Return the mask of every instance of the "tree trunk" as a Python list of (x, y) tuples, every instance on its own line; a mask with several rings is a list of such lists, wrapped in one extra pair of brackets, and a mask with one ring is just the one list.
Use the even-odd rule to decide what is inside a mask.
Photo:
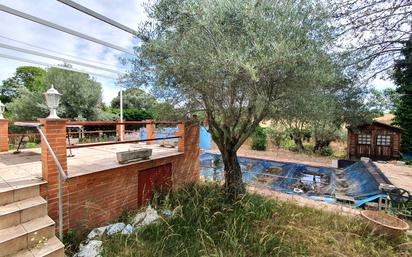
[(303, 152), (304, 150), (304, 148), (301, 136), (299, 135), (301, 134), (293, 133), (292, 134), (292, 138), (296, 146), (296, 148), (299, 152)]
[(246, 192), (245, 186), (242, 179), (242, 175), (240, 165), (237, 158), (237, 152), (231, 147), (225, 147), (224, 151), (222, 151), (222, 157), (224, 165), (225, 184), (224, 185), (226, 192), (232, 199), (237, 199)]
[(319, 152), (323, 147), (327, 147), (329, 146), (331, 141), (327, 140), (315, 140), (315, 145), (313, 151), (314, 152)]

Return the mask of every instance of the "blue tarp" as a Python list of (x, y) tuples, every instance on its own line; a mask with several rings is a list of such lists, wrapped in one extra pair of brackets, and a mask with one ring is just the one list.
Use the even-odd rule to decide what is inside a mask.
[[(245, 183), (251, 182), (257, 176), (264, 174), (270, 174), (266, 171), (272, 167), (279, 167), (283, 168), (276, 175), (271, 185), (272, 190), (295, 194), (294, 190), (290, 187), (300, 179), (304, 178), (308, 174), (304, 171), (310, 171), (325, 174), (328, 182), (329, 183), (322, 188), (323, 196), (303, 194), (311, 199), (320, 200), (331, 203), (336, 202), (335, 198), (327, 197), (327, 195), (333, 195), (338, 192), (342, 192), (346, 195), (354, 197), (357, 201), (355, 206), (360, 206), (369, 201), (373, 201), (382, 196), (382, 192), (379, 189), (379, 184), (368, 169), (366, 163), (362, 162), (358, 162), (341, 171), (338, 176), (332, 168), (308, 166), (302, 164), (278, 162), (274, 161), (239, 157), (239, 161), (242, 171), (242, 176)], [(201, 175), (207, 179), (223, 180), (223, 164), (221, 160), (221, 155), (208, 153), (205, 153), (200, 155), (201, 169)], [(383, 180), (388, 181), (381, 172), (375, 172), (374, 176), (381, 176)]]
[(356, 199), (360, 199), (379, 194), (382, 192), (379, 189), (379, 183), (375, 179), (370, 173), (367, 168), (364, 162), (358, 162), (343, 170), (344, 174), (344, 178), (348, 185), (348, 189), (345, 194), (353, 197)]

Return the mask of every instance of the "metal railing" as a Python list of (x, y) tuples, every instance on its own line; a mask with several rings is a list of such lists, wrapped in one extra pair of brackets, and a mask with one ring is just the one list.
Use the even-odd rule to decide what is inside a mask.
[(68, 176), (67, 175), (64, 171), (58, 159), (50, 145), (46, 137), (40, 127), (40, 124), (36, 123), (31, 123), (15, 122), (14, 125), (24, 127), (31, 127), (37, 129), (40, 135), (41, 139), (45, 144), (55, 163), (57, 167), (59, 172), (58, 175), (58, 218), (59, 222), (58, 223), (59, 239), (63, 241), (63, 214), (62, 193), (62, 180), (63, 178), (66, 182), (68, 180)]

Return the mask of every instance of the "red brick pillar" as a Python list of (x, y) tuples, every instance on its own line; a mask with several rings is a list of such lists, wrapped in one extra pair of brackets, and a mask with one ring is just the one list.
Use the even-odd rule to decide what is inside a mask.
[(180, 136), (180, 138), (178, 140), (178, 151), (180, 152), (184, 152), (185, 150), (185, 143), (184, 145), (185, 139), (184, 140), (185, 132), (185, 127), (183, 122), (182, 122), (177, 125), (178, 129), (176, 133), (176, 136)]
[[(58, 224), (58, 193), (59, 173), (58, 168), (49, 150), (48, 149), (44, 140), (42, 140), (41, 143), (42, 167), (42, 178), (48, 182), (47, 187), (48, 215)], [(66, 174), (67, 174), (67, 160), (66, 137), (66, 120), (62, 119), (39, 119), (42, 126), (41, 129)], [(67, 182), (63, 181), (62, 184), (63, 217), (63, 228), (67, 230), (69, 222), (68, 217), (68, 186)]]
[[(145, 121), (149, 123), (146, 124), (146, 139), (152, 139), (156, 138), (155, 131), (155, 125), (153, 121), (154, 120), (147, 120)], [(154, 144), (157, 142), (153, 140), (154, 141), (146, 141), (147, 146), (148, 145)]]
[(173, 173), (172, 177), (173, 181), (173, 188), (177, 189), (186, 184), (194, 182), (198, 180), (200, 176), (200, 163), (199, 159), (200, 153), (200, 143), (199, 145), (200, 137), (200, 128), (198, 124), (184, 126), (183, 123), (180, 127), (185, 129), (183, 140), (179, 141), (178, 147), (179, 151), (183, 146), (183, 155), (173, 166)]
[[(124, 129), (124, 125), (116, 125), (116, 135), (119, 141), (123, 141), (124, 139), (125, 130)], [(121, 122), (121, 120), (117, 120), (117, 122)]]
[(4, 119), (0, 119), (0, 152), (7, 152), (8, 150), (8, 120)]

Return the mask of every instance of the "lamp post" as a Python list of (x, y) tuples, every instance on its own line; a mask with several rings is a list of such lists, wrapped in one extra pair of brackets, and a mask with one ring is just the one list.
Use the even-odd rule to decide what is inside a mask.
[(51, 85), (51, 88), (46, 91), (48, 92), (44, 93), (46, 101), (46, 103), (50, 111), (50, 113), (48, 117), (46, 118), (51, 119), (59, 119), (59, 117), (57, 115), (57, 108), (59, 104), (60, 98), (62, 94), (61, 94), (55, 89), (53, 85)]
[(5, 111), (5, 106), (0, 100), (0, 119), (4, 119), (3, 114)]

